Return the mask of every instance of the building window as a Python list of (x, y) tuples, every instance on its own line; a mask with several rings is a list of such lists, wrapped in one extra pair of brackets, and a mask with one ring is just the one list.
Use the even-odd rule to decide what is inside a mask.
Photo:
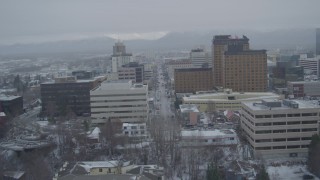
[(273, 122), (274, 127), (275, 126), (280, 125), (286, 125), (286, 122)]
[(272, 142), (282, 142), (287, 140), (284, 138), (277, 138), (272, 140), (274, 141)]
[(287, 125), (291, 125), (300, 124), (300, 121), (295, 121), (291, 122), (287, 122)]
[(308, 132), (313, 131), (317, 131), (317, 128), (305, 128), (307, 129), (302, 129), (302, 132)]
[(273, 149), (286, 149), (286, 146), (274, 146)]
[(284, 129), (280, 129), (282, 130), (273, 130), (273, 133), (286, 133), (286, 130)]
[(300, 129), (288, 129), (287, 132), (300, 132)]
[(99, 172), (102, 172), (103, 171), (102, 168), (99, 168)]

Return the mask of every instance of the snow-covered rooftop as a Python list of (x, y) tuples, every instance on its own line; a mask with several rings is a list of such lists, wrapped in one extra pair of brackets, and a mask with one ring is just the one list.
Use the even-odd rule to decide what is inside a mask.
[[(83, 161), (79, 163), (80, 166), (86, 169), (87, 172), (90, 172), (90, 169), (95, 168), (111, 168), (118, 167), (119, 165), (119, 161)], [(126, 166), (130, 165), (130, 161), (126, 161), (128, 162), (124, 162), (123, 161), (122, 166)]]
[(181, 136), (186, 137), (214, 137), (221, 136), (232, 135), (236, 135), (236, 133), (231, 129), (216, 129), (214, 130), (182, 130), (181, 132)]
[(183, 112), (199, 112), (197, 105), (191, 104), (183, 104), (179, 106), (182, 113)]
[(100, 129), (101, 128), (95, 127), (93, 131), (88, 135), (87, 136), (88, 138), (93, 139), (99, 139), (99, 136), (101, 132)]

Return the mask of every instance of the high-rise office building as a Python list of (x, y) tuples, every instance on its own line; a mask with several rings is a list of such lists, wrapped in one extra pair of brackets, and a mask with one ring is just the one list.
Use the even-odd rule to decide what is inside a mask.
[(244, 92), (261, 92), (266, 91), (267, 87), (267, 56), (265, 50), (253, 50), (249, 49), (249, 40), (245, 35), (241, 38), (233, 38), (229, 35), (220, 35), (214, 37), (213, 41), (212, 50), (213, 56), (212, 60), (214, 81), (214, 86), (221, 86), (225, 88), (230, 88), (235, 91)]
[(113, 55), (119, 55), (126, 54), (126, 48), (123, 42), (118, 41), (118, 43), (117, 41), (113, 47)]
[(118, 73), (118, 68), (124, 66), (122, 65), (130, 64), (128, 63), (132, 62), (132, 54), (130, 53), (126, 53), (126, 49), (125, 45), (121, 42), (116, 42), (114, 46), (113, 47), (112, 64), (112, 72), (116, 73), (117, 71)]
[(320, 55), (320, 28), (317, 28), (316, 31), (316, 55)]

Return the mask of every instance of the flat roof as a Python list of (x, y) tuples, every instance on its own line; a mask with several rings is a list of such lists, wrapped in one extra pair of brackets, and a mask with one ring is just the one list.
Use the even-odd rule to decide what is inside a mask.
[[(254, 100), (258, 98), (259, 99), (270, 99), (270, 98), (274, 99), (281, 98), (281, 96), (277, 94), (270, 92), (246, 92), (242, 93), (238, 92), (232, 92), (228, 94), (229, 93), (223, 92), (220, 92), (216, 93), (212, 93), (202, 94), (192, 95), (189, 97), (183, 97), (183, 100), (186, 101), (190, 100), (190, 101), (194, 100), (199, 101), (204, 101), (204, 102), (212, 100), (227, 101), (246, 100)], [(238, 98), (234, 100), (230, 100), (227, 98), (231, 96), (235, 96)]]
[(288, 83), (293, 84), (320, 84), (320, 81), (288, 81)]
[(146, 85), (138, 84), (132, 84), (132, 81), (126, 80), (118, 80), (116, 81), (104, 81), (100, 86), (93, 90), (91, 91), (106, 90), (121, 90), (138, 89), (146, 89), (147, 87)]
[(216, 129), (212, 130), (181, 130), (181, 136), (190, 137), (188, 136), (197, 137), (206, 137), (219, 136), (232, 135), (236, 135), (236, 133), (231, 129)]
[[(318, 101), (314, 100), (290, 100), (298, 104), (300, 106), (296, 109), (304, 109), (316, 108), (320, 108), (319, 103)], [(253, 101), (249, 102), (244, 102), (242, 103), (251, 109), (254, 110), (265, 110), (269, 109), (271, 108), (269, 107), (262, 104), (261, 105), (261, 101)], [(281, 101), (281, 107), (271, 107), (272, 108), (270, 109), (276, 110), (284, 110), (295, 109), (291, 107), (284, 105)], [(272, 101), (270, 102), (274, 102), (276, 101)]]
[(181, 104), (183, 105), (179, 105), (181, 112), (199, 112), (198, 107), (197, 109), (197, 105), (191, 104)]
[(181, 69), (175, 69), (175, 71), (180, 72), (187, 72), (202, 71), (212, 71), (212, 68), (185, 68)]

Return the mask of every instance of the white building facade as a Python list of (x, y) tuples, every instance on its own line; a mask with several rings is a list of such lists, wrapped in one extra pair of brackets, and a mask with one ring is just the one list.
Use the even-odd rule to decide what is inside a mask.
[(122, 128), (122, 130), (123, 134), (129, 137), (133, 137), (142, 138), (147, 137), (147, 132), (146, 123), (123, 123)]
[(109, 119), (113, 121), (119, 120), (124, 123), (141, 122), (146, 122), (148, 118), (148, 105), (147, 100), (148, 94), (148, 90), (146, 85), (138, 84), (132, 84), (132, 81), (119, 81), (115, 82), (106, 82), (102, 83), (99, 87), (91, 91), (90, 93), (91, 111), (92, 123), (105, 123)]
[(211, 68), (212, 66), (212, 62), (210, 54), (212, 54), (205, 51), (205, 50), (201, 48), (196, 48), (198, 49), (192, 49), (190, 53), (190, 57), (192, 64), (194, 68), (203, 68), (203, 67), (207, 68)]
[(197, 146), (201, 146), (220, 145), (234, 145), (238, 143), (237, 136), (235, 132), (231, 129), (217, 129), (213, 130), (207, 129), (209, 130), (182, 130), (181, 133), (181, 142), (182, 146), (190, 146), (188, 147)]
[(319, 77), (320, 77), (320, 56), (318, 56), (314, 58), (307, 58), (307, 55), (306, 54), (302, 54), (301, 56), (300, 54), (299, 65), (301, 66), (305, 69), (303, 70), (308, 70), (313, 72), (313, 73)]
[(259, 102), (242, 102), (241, 119), (241, 127), (245, 133), (248, 141), (255, 155), (261, 155), (266, 158), (293, 157), (306, 157), (308, 152), (308, 147), (310, 143), (312, 135), (318, 134), (319, 126), (318, 127), (320, 106), (311, 101), (293, 100), (285, 100), (281, 101), (277, 100), (264, 100)]

